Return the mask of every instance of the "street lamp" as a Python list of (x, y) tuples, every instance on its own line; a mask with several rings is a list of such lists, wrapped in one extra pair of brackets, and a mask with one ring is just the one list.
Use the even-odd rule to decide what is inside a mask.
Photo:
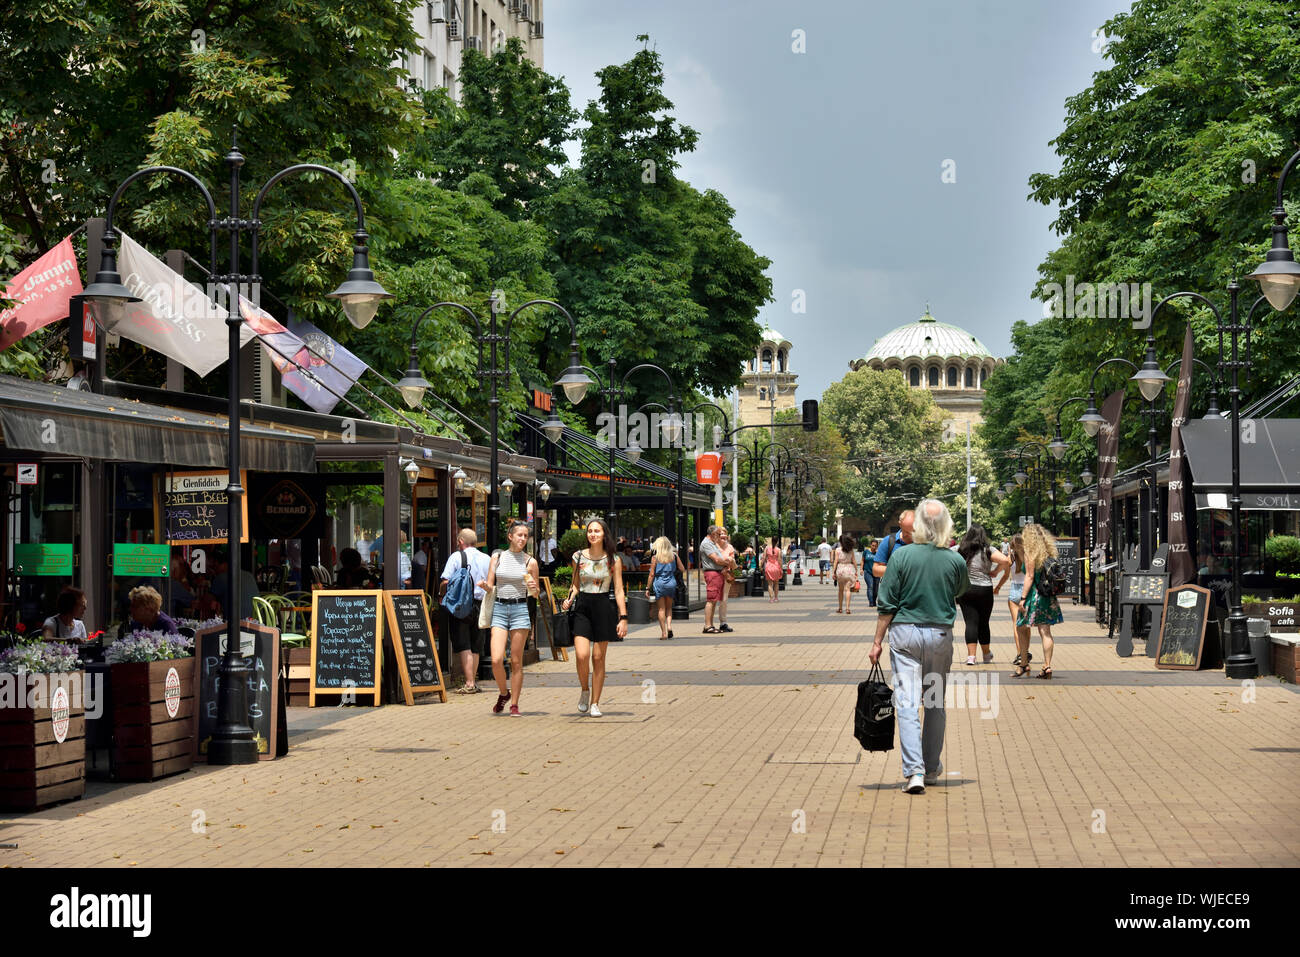
[[(1248, 277), (1258, 282), (1265, 298), (1276, 311), (1283, 311), (1289, 307), (1300, 290), (1300, 269), (1288, 244), (1285, 210), (1283, 204), (1283, 191), (1287, 177), (1300, 159), (1299, 151), (1286, 162), (1278, 179), (1275, 206), (1273, 210), (1272, 246), (1264, 262)], [(1236, 330), (1232, 334), (1234, 359), (1236, 348)]]
[[(210, 765), (254, 764), (258, 759), (257, 745), (248, 722), (247, 686), (252, 666), (239, 656), (242, 558), (240, 547), (243, 536), (241, 502), (245, 492), (240, 483), (240, 335), (243, 319), (237, 295), (262, 280), (258, 272), (261, 205), (269, 189), (284, 178), (306, 172), (322, 173), (339, 181), (352, 198), (357, 216), (352, 267), (346, 280), (328, 297), (338, 299), (351, 324), (360, 330), (372, 319), (381, 301), (391, 297), (376, 280), (370, 268), (363, 204), (355, 188), (341, 172), (318, 164), (297, 164), (281, 170), (269, 178), (254, 197), (251, 219), (241, 219), (241, 173), (245, 158), (237, 146), (237, 131), (232, 127), (232, 145), (223, 160), (229, 169), (229, 216), (219, 220), (211, 193), (196, 175), (173, 166), (152, 166), (132, 173), (119, 184), (108, 203), (99, 271), (83, 295), (104, 310), (103, 319), (120, 318), (128, 302), (140, 300), (123, 285), (117, 270), (113, 219), (118, 201), (129, 184), (142, 177), (163, 173), (184, 179), (200, 191), (207, 209), (210, 250), (210, 272), (213, 283), (227, 284), (233, 291), (226, 319), (229, 337), (228, 456), (229, 474), (227, 494), (229, 504), (227, 646), (220, 668), (217, 725), (207, 751)], [(218, 237), (223, 231), (229, 234), (229, 273), (217, 274)], [(250, 231), (251, 273), (241, 273), (240, 233)]]

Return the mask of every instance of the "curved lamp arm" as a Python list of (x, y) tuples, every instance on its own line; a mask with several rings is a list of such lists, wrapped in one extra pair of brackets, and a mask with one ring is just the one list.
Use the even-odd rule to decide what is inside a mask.
[(554, 301), (540, 298), (526, 301), (511, 312), (506, 320), (504, 334), (505, 349), (504, 358), (506, 369), (510, 368), (510, 335), (514, 319), (524, 310), (536, 305), (548, 306), (559, 311), (566, 318), (570, 331), (570, 349), (569, 364), (561, 378), (555, 383), (562, 387), (570, 401), (576, 404), (584, 399), (588, 384), (592, 384), (583, 371), (578, 355), (579, 345), (575, 320), (566, 308)]
[(476, 314), (468, 307), (460, 303), (449, 301), (442, 301), (427, 307), (420, 315), (412, 329), (408, 368), (396, 387), (403, 396), (410, 407), (415, 408), (421, 403), (425, 391), (433, 386), (425, 379), (419, 366), (417, 343), (418, 330), (427, 317), (438, 309), (447, 307), (458, 309), (467, 315), (474, 323), (478, 345), (478, 366), (477, 373), (480, 378), (484, 375), (481, 333), (481, 324)]

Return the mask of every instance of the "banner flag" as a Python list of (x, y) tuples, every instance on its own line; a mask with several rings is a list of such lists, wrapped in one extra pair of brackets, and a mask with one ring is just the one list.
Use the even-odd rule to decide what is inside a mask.
[[(118, 261), (123, 284), (142, 301), (125, 304), (125, 318), (104, 327), (108, 331), (170, 357), (203, 377), (230, 358), (226, 309), (211, 300), (201, 287), (189, 282), (122, 232)], [(240, 329), (240, 347), (246, 345), (257, 333), (245, 322)], [(95, 313), (102, 320), (102, 310)]]
[(83, 293), (83, 287), (70, 234), (12, 279), (5, 289), (3, 298), (18, 301), (15, 307), (0, 311), (0, 352), (29, 334), (68, 316), (71, 297)]
[(1118, 461), (1119, 424), (1124, 394), (1122, 388), (1108, 396), (1103, 402), (1101, 413), (1105, 421), (1100, 427), (1098, 454), (1098, 486), (1099, 496), (1096, 546), (1093, 552), (1103, 564), (1109, 554), (1112, 513), (1112, 487)]
[(1169, 560), (1170, 588), (1196, 581), (1196, 567), (1191, 553), (1187, 511), (1185, 507), (1187, 485), (1190, 479), (1180, 431), (1190, 411), (1192, 378), (1194, 370), (1194, 342), (1190, 322), (1186, 330), (1171, 426), (1167, 515), (1168, 541), (1170, 545)]
[(285, 323), (288, 333), (304, 344), (304, 355), (297, 367), (273, 353), (272, 360), (280, 371), (284, 386), (291, 391), (317, 412), (328, 414), (368, 368), (367, 364), (309, 322), (289, 317)]
[(302, 339), (292, 333), (269, 313), (241, 294), (239, 300), (241, 314), (246, 324), (253, 329), (270, 360), (283, 377), (284, 371), (308, 366), (311, 354)]

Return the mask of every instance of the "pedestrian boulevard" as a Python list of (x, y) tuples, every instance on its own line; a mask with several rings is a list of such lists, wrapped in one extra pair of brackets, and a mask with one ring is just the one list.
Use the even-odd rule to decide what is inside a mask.
[[(1266, 677), (1246, 689), (1217, 672), (1158, 671), (1143, 654), (1120, 660), (1088, 607), (1064, 604), (1051, 681), (1009, 678), (1013, 645), (1005, 602), (999, 600), (993, 621), (995, 664), (966, 667), (960, 622), (952, 672), (964, 680), (949, 710), (942, 782), (915, 796), (902, 792), (899, 752), (865, 754), (851, 735), (856, 685), (865, 675), (875, 612), (859, 599), (851, 616), (836, 615), (833, 589), (811, 580), (770, 605), (763, 597), (731, 600), (732, 634), (703, 636), (703, 612), (674, 625), (676, 639), (660, 642), (656, 625), (633, 627), (627, 642), (611, 645), (602, 718), (578, 716), (574, 664), (544, 660), (527, 668), (520, 718), (491, 715), (492, 691), (409, 707), (290, 709), (290, 755), (252, 767), (206, 767), (151, 784), (89, 784), (86, 799), (32, 814), (0, 819), (1, 866), (197, 866), (940, 866), (1293, 866), (1300, 862), (1300, 700), (1294, 687)], [(1042, 651), (1034, 637), (1034, 674)]]

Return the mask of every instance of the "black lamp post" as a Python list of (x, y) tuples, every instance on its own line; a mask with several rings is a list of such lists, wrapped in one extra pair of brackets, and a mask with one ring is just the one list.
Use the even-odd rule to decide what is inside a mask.
[[(256, 194), (250, 220), (240, 218), (241, 173), (245, 160), (232, 131), (232, 145), (224, 160), (229, 169), (229, 214), (220, 220), (211, 193), (193, 173), (175, 167), (156, 166), (136, 171), (121, 182), (109, 200), (99, 272), (83, 295), (103, 310), (100, 318), (111, 324), (137, 296), (123, 285), (115, 263), (117, 235), (112, 222), (118, 201), (128, 185), (145, 176), (161, 172), (181, 178), (198, 188), (208, 209), (211, 282), (228, 285), (232, 291), (226, 320), (229, 334), (228, 477), (227, 498), (229, 504), (227, 646), (221, 663), (218, 722), (207, 752), (210, 765), (254, 764), (258, 759), (257, 745), (248, 720), (246, 689), (252, 665), (240, 655), (242, 496), (239, 422), (240, 336), (242, 317), (238, 296), (250, 290), (255, 301), (259, 296), (258, 252), (261, 205), (269, 189), (285, 177), (309, 171), (326, 174), (341, 182), (354, 202), (358, 224), (354, 236), (354, 262), (347, 278), (329, 297), (339, 300), (347, 317), (358, 330), (369, 324), (381, 302), (391, 297), (375, 279), (369, 265), (363, 206), (358, 192), (342, 173), (318, 164), (297, 164), (275, 173)], [(217, 245), (220, 232), (229, 233), (229, 273), (217, 275)], [(251, 273), (241, 273), (240, 233), (250, 232)]]
[[(569, 363), (563, 375), (555, 382), (573, 405), (582, 402), (591, 383), (579, 361), (576, 323), (568, 311), (558, 303), (544, 299), (529, 300), (512, 311), (505, 321), (504, 331), (498, 333), (498, 316), (504, 305), (493, 296), (488, 331), (486, 335), (477, 314), (468, 306), (450, 301), (439, 302), (425, 309), (413, 326), (408, 367), (397, 387), (412, 408), (418, 406), (426, 390), (431, 387), (420, 370), (416, 336), (420, 325), (437, 308), (456, 308), (473, 321), (478, 349), (477, 378), (491, 381), (489, 476), (487, 535), (489, 546), (495, 548), (499, 543), (501, 507), (498, 454), (499, 430), (499, 381), (511, 374), (510, 358), (511, 332), (513, 321), (523, 310), (538, 305), (550, 307), (560, 312), (568, 322), (571, 334)], [(558, 439), (564, 427), (553, 409), (543, 426), (544, 433), (553, 441)], [(488, 365), (484, 364), (484, 344), (488, 346)]]

